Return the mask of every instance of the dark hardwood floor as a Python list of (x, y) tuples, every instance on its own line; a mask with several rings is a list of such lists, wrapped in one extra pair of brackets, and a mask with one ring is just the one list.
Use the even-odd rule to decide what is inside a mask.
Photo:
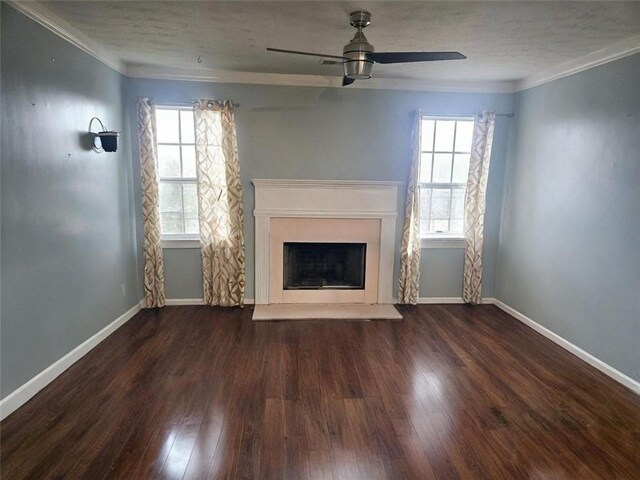
[(1, 467), (3, 479), (154, 479), (158, 478), (341, 479), (640, 479), (640, 398), (494, 307), (433, 306), (401, 307), (403, 322), (251, 322), (251, 308), (167, 307), (159, 311), (142, 311), (1, 424)]

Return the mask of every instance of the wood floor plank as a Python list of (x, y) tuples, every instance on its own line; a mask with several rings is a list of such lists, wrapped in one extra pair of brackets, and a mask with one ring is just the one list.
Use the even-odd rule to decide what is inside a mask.
[(333, 480), (333, 476), (331, 464), (331, 455), (329, 450), (315, 450), (307, 452), (307, 470), (303, 478), (307, 480)]
[(637, 480), (640, 476), (640, 397), (493, 306), (424, 305), (414, 307), (400, 306), (404, 321), (346, 322), (311, 321), (267, 323), (251, 322), (251, 308), (222, 309), (203, 306), (168, 307), (139, 313), (0, 424), (0, 474), (3, 479), (145, 479), (168, 478), (201, 479), (480, 479)]
[(365, 478), (361, 475), (356, 448), (354, 435), (350, 428), (343, 399), (334, 399), (332, 398), (328, 400), (328, 424), (331, 440), (331, 459), (333, 475), (336, 480), (348, 480)]
[(217, 384), (209, 378), (202, 386), (209, 392), (204, 396), (206, 406), (205, 411), (189, 460), (184, 476), (184, 480), (193, 479), (206, 479), (212, 466), (214, 457), (219, 441), (227, 409), (227, 387), (223, 384)]
[(285, 421), (285, 399), (267, 398), (265, 402), (264, 421), (264, 434), (261, 445), (259, 478), (284, 478), (284, 474), (286, 465), (283, 461), (285, 457), (285, 444), (286, 440)]

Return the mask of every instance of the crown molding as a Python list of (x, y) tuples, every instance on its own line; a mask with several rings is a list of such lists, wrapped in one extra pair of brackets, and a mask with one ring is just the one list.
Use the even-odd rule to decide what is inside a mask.
[[(128, 65), (127, 76), (137, 78), (223, 83), (272, 85), (283, 86), (318, 87), (325, 88), (329, 87), (342, 88), (342, 77), (332, 76), (268, 73), (231, 71), (227, 70), (180, 68), (164, 67), (145, 65)], [(482, 93), (514, 93), (514, 83), (510, 81), (497, 81), (493, 82), (447, 81), (413, 80), (380, 78), (373, 78), (357, 82), (345, 88), (354, 89), (370, 89), (447, 92)]]
[(113, 55), (97, 43), (93, 41), (81, 33), (70, 24), (49, 10), (43, 3), (36, 1), (19, 1), (11, 0), (6, 2), (7, 4), (43, 26), (62, 38), (95, 58), (107, 66), (121, 74), (126, 75), (126, 64), (116, 56)]
[(640, 35), (638, 35), (593, 52), (526, 77), (516, 82), (515, 87), (516, 92), (528, 89), (566, 77), (616, 60), (617, 60), (640, 52)]
[(293, 86), (334, 87), (340, 86), (341, 81), (340, 77), (313, 75), (267, 73), (248, 72), (224, 70), (208, 69), (179, 68), (148, 65), (134, 65), (130, 64), (127, 68), (127, 76), (134, 78), (142, 78), (168, 80), (176, 80), (200, 82), (227, 83), (254, 84)]

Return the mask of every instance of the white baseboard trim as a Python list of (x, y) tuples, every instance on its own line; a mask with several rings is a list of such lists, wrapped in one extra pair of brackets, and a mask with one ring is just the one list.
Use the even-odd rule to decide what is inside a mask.
[[(205, 305), (203, 298), (175, 298), (173, 299), (165, 299), (165, 306), (182, 306), (201, 305)], [(244, 303), (246, 305), (254, 305), (254, 298), (245, 298)]]
[(139, 312), (141, 308), (139, 303), (123, 314), (101, 330), (71, 351), (0, 401), (0, 420), (5, 418), (24, 404), (66, 370), (80, 359), (112, 333)]
[[(462, 297), (418, 297), (418, 304), (464, 304)], [(490, 297), (482, 299), (483, 304), (495, 304), (495, 299)]]
[(577, 346), (513, 308), (498, 299), (492, 298), (490, 299), (485, 299), (485, 303), (492, 303), (502, 310), (552, 341), (585, 362), (599, 370), (611, 378), (625, 386), (636, 393), (640, 395), (640, 382), (636, 381)]
[(460, 304), (464, 303), (461, 297), (418, 297), (418, 304)]
[(176, 299), (165, 299), (165, 306), (182, 306), (201, 305), (205, 305), (203, 298), (178, 298)]
[[(462, 297), (419, 297), (417, 303), (420, 304), (464, 304)], [(483, 304), (495, 304), (495, 299), (491, 297), (486, 297), (482, 299)], [(399, 304), (396, 297), (394, 297), (392, 303), (395, 304)]]

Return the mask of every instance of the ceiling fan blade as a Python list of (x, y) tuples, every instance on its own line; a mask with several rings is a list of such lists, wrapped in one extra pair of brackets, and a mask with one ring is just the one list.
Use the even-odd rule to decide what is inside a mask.
[(347, 86), (355, 82), (355, 80), (347, 77), (345, 76), (343, 76), (342, 83), (342, 87)]
[(329, 55), (314, 53), (290, 50), (271, 48), (268, 47), (267, 50), (275, 52), (293, 54), (311, 56), (325, 58), (332, 58), (336, 59), (345, 60), (345, 58), (341, 56)]
[(378, 53), (368, 53), (366, 57), (377, 63), (385, 64), (417, 62), (451, 60), (466, 59), (466, 56), (458, 52), (382, 52)]

